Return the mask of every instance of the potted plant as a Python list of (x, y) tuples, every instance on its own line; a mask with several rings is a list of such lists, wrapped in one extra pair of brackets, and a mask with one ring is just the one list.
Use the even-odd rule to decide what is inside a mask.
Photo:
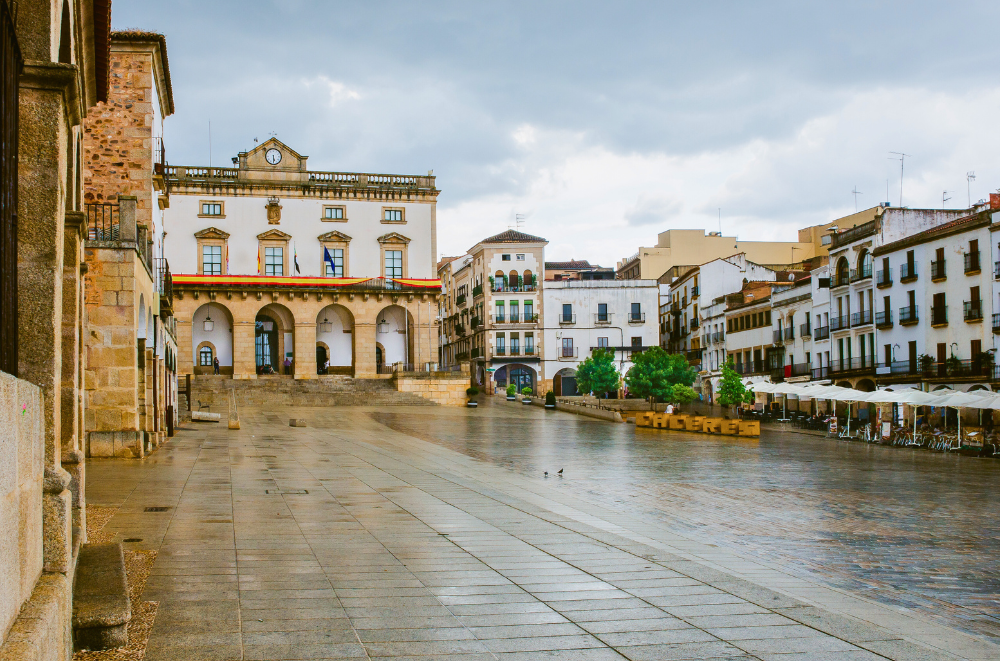
[(467, 407), (474, 408), (478, 407), (478, 403), (475, 399), (479, 392), (476, 387), (472, 386), (472, 387), (467, 388), (466, 392), (468, 399), (467, 403)]
[(513, 384), (509, 384), (506, 389), (506, 397), (508, 401), (516, 401), (516, 386)]
[(520, 391), (523, 397), (522, 404), (526, 404), (531, 405), (531, 400), (530, 398), (532, 393), (532, 389), (526, 386)]
[(553, 391), (549, 390), (551, 391), (547, 391), (545, 398), (545, 409), (556, 409), (556, 398)]
[(930, 373), (934, 362), (934, 358), (927, 354), (921, 354), (918, 359), (921, 371), (925, 373)]
[(948, 375), (953, 376), (959, 376), (963, 370), (962, 361), (952, 354), (946, 361), (946, 367)]

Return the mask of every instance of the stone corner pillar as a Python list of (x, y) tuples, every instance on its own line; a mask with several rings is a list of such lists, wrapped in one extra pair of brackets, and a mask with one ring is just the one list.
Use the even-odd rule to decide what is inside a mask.
[(121, 241), (136, 241), (137, 235), (136, 217), (137, 199), (133, 196), (118, 196), (119, 208), (119, 236)]
[(293, 372), (295, 380), (314, 379), (318, 378), (315, 354), (316, 340), (316, 322), (296, 322), (294, 334), (293, 363)]

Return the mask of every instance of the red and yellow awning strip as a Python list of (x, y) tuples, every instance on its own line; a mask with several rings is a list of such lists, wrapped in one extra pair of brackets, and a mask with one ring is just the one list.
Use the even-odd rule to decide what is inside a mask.
[(257, 287), (289, 286), (298, 287), (343, 287), (369, 282), (381, 288), (388, 282), (395, 282), (403, 286), (419, 288), (437, 288), (441, 286), (440, 279), (400, 279), (357, 277), (314, 277), (272, 276), (221, 276), (194, 274), (173, 274), (172, 281), (174, 286), (201, 286), (230, 287), (238, 286)]

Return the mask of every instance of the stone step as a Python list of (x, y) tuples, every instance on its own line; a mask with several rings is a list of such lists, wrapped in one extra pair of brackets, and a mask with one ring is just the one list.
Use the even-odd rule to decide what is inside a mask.
[(199, 409), (199, 402), (207, 406), (206, 410), (216, 413), (223, 413), (228, 410), (229, 392), (235, 388), (238, 406), (260, 407), (269, 405), (280, 406), (425, 406), (436, 404), (421, 396), (396, 390), (395, 382), (389, 379), (362, 379), (343, 376), (325, 377), (320, 379), (296, 380), (286, 377), (266, 377), (253, 380), (239, 380), (209, 375), (192, 376), (192, 412)]
[(123, 551), (121, 543), (85, 544), (80, 548), (73, 592), (73, 617), (74, 645), (77, 650), (103, 650), (122, 647), (128, 644), (128, 625), (131, 619), (131, 608), (126, 575)]

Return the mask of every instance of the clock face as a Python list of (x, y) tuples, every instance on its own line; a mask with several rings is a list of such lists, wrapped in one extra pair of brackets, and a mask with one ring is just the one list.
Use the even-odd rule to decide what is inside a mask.
[(278, 164), (282, 159), (282, 155), (280, 151), (276, 149), (273, 148), (266, 150), (265, 157), (266, 160), (269, 164), (274, 165)]

